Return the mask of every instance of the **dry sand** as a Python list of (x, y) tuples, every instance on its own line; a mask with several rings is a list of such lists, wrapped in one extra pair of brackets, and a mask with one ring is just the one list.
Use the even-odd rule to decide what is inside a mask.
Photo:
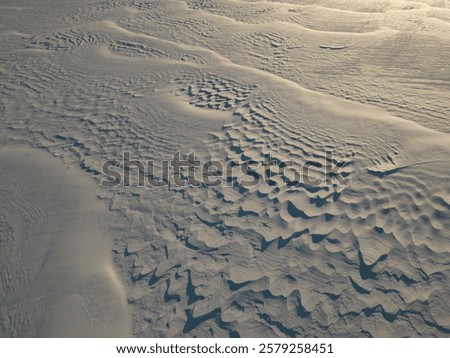
[(131, 316), (126, 304), (126, 292), (114, 267), (111, 256), (111, 238), (108, 225), (114, 218), (98, 200), (89, 177), (78, 170), (68, 168), (43, 151), (17, 148), (3, 148), (0, 157), (0, 177), (2, 185), (0, 189), (1, 247), (0, 329), (1, 336), (25, 337), (126, 337), (131, 335)]
[[(126, 315), (123, 306), (128, 301), (133, 335), (153, 337), (294, 337), (311, 336), (450, 337), (450, 161), (450, 7), (447, 1), (364, 0), (352, 1), (125, 0), (104, 2), (57, 1), (2, 1), (0, 16), (1, 100), (0, 147), (20, 144), (51, 153), (60, 168), (70, 167), (71, 179), (52, 179), (67, 169), (45, 173), (36, 169), (39, 186), (60, 193), (56, 197), (34, 196), (35, 202), (77, 222), (87, 215), (94, 223), (82, 229), (111, 237), (114, 270), (106, 253), (103, 262), (76, 273), (81, 286), (76, 285), (51, 262), (41, 278), (49, 290), (61, 289), (59, 295), (45, 294), (29, 284), (15, 254), (8, 255), (13, 270), (1, 265), (0, 335), (36, 335), (36, 325), (45, 324), (44, 335), (77, 333), (87, 320), (61, 328), (60, 307), (84, 308), (83, 293), (89, 297), (86, 311), (94, 316), (91, 335), (127, 334), (126, 325), (103, 324), (113, 308)], [(102, 163), (129, 151), (134, 159), (161, 161), (179, 151), (187, 154), (194, 150), (201, 160), (261, 162), (268, 151), (278, 161), (291, 161), (295, 171), (309, 162), (319, 163), (312, 172), (323, 179), (330, 151), (347, 184), (286, 185), (286, 177), (277, 171), (270, 183), (245, 188), (236, 177), (233, 187), (101, 187)], [(31, 233), (32, 242), (46, 241), (48, 247), (36, 256), (40, 258), (55, 250), (80, 270), (80, 256), (87, 243), (73, 243), (80, 228), (76, 226), (60, 235)], [(105, 289), (116, 292), (117, 303), (102, 307), (102, 291), (90, 295), (88, 273), (96, 272)], [(95, 188), (65, 192), (85, 171)], [(77, 196), (87, 195), (91, 201), (70, 209), (63, 204)], [(110, 209), (91, 212), (97, 196)], [(10, 184), (22, 175), (20, 166), (9, 173)], [(34, 209), (17, 198), (12, 201), (22, 210)], [(38, 259), (25, 262), (37, 276)], [(12, 297), (7, 286), (23, 288)], [(118, 273), (125, 288), (118, 284), (113, 272)], [(60, 278), (47, 282), (47, 278), (62, 273)], [(42, 312), (45, 303), (55, 310)], [(17, 231), (29, 227), (17, 222)], [(2, 183), (1, 191), (14, 192)]]

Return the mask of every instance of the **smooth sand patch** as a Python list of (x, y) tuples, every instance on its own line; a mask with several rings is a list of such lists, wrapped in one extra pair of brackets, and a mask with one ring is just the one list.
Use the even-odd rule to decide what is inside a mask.
[(0, 336), (98, 337), (131, 336), (131, 320), (126, 303), (126, 293), (114, 269), (110, 252), (111, 240), (108, 225), (113, 219), (110, 214), (96, 196), (93, 185), (89, 178), (75, 169), (68, 168), (43, 151), (25, 148), (3, 148), (0, 157), (0, 230), (0, 260), (2, 273), (0, 290)]

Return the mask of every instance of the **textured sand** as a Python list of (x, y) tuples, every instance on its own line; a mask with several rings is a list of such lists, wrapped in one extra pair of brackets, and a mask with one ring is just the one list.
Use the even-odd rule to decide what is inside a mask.
[[(261, 161), (268, 151), (277, 161), (291, 160), (295, 169), (310, 161), (322, 164), (314, 173), (322, 178), (327, 162), (326, 152), (333, 152), (333, 164), (340, 163), (347, 185), (286, 185), (287, 178), (278, 172), (269, 183), (250, 188), (239, 185), (237, 177), (232, 187), (95, 187), (96, 194), (112, 213), (104, 223), (113, 238), (114, 267), (125, 284), (134, 335), (155, 337), (196, 336), (299, 337), (303, 336), (450, 337), (450, 236), (450, 131), (450, 6), (444, 1), (302, 1), (172, 0), (59, 3), (58, 7), (31, 2), (2, 2), (1, 52), (0, 145), (19, 144), (49, 152), (74, 173), (85, 172), (99, 184), (103, 160), (118, 159), (126, 149), (134, 158), (159, 160), (195, 150), (200, 159)], [(21, 313), (1, 298), (0, 322), (20, 320)], [(2, 322), (1, 335), (28, 334), (26, 330)], [(8, 280), (21, 283), (21, 273), (14, 271)], [(27, 23), (10, 21), (12, 15), (26, 19)], [(48, 314), (41, 317), (51, 321), (59, 316)], [(92, 331), (92, 335), (109, 334), (109, 331)], [(52, 20), (38, 20), (52, 12)], [(100, 318), (103, 307), (94, 307)], [(101, 280), (108, 286), (108, 274)]]

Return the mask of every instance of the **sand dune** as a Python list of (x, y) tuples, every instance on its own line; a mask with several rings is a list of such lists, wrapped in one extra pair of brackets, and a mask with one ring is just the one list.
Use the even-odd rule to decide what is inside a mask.
[(2, 184), (0, 193), (1, 201), (0, 212), (2, 241), (1, 245), (0, 330), (1, 336), (24, 337), (53, 337), (128, 336), (131, 332), (131, 318), (126, 306), (125, 291), (113, 265), (110, 255), (110, 246), (107, 226), (101, 221), (113, 219), (98, 202), (89, 179), (73, 169), (69, 170), (47, 154), (23, 148), (2, 148), (0, 159)]
[[(1, 268), (0, 335), (37, 335), (36, 326), (44, 325), (40, 335), (75, 335), (89, 326), (88, 336), (127, 335), (159, 337), (297, 337), (308, 336), (449, 337), (449, 268), (450, 190), (449, 83), (450, 9), (441, 1), (252, 1), (176, 0), (80, 2), (76, 8), (60, 6), (54, 20), (34, 26), (8, 24), (2, 38), (0, 145), (4, 164), (11, 166), (1, 187), (5, 204), (1, 209), (2, 231), (11, 260)], [(264, 162), (269, 155), (273, 161), (290, 165), (271, 169), (271, 179), (246, 186), (242, 181), (267, 176), (264, 166), (228, 176), (228, 185), (139, 187), (136, 181), (130, 186), (101, 187), (103, 161), (121, 159), (125, 150), (135, 159), (160, 162), (178, 152), (221, 163)], [(24, 168), (16, 165), (10, 151), (3, 155), (4, 148), (14, 144), (45, 150), (57, 158), (50, 161), (40, 155)], [(44, 243), (31, 260), (14, 261), (28, 237)], [(93, 249), (104, 259), (87, 266), (81, 263), (92, 235), (106, 238)], [(33, 175), (40, 191), (21, 184), (15, 192), (15, 178)], [(65, 325), (60, 312), (68, 309), (81, 320)], [(313, 183), (297, 180), (295, 174), (306, 167)], [(61, 260), (76, 268), (73, 273), (60, 269)], [(87, 196), (72, 208), (63, 203)], [(111, 212), (104, 212), (95, 197), (101, 198)], [(105, 294), (116, 298), (110, 305), (103, 305)], [(128, 320), (127, 308), (133, 313), (130, 325), (116, 323)], [(62, 230), (59, 223), (70, 222), (69, 230)], [(107, 237), (112, 238), (112, 256), (108, 250)], [(76, 224), (89, 217), (89, 225)], [(92, 291), (100, 281), (103, 290)], [(45, 256), (57, 257), (44, 263)], [(29, 283), (34, 276), (40, 284)], [(344, 181), (335, 181), (338, 172)]]

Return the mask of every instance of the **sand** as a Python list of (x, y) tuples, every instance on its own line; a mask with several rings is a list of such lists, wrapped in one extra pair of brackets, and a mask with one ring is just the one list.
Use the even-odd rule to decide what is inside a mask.
[[(11, 218), (22, 236), (47, 243), (35, 259), (24, 262), (27, 269), (42, 280), (46, 294), (31, 286), (17, 257), (22, 238), (9, 248), (10, 269), (2, 268), (0, 335), (78, 335), (81, 327), (91, 324), (87, 336), (130, 335), (143, 337), (450, 337), (449, 295), (450, 165), (449, 105), (450, 101), (450, 7), (446, 1), (304, 1), (172, 0), (90, 2), (67, 2), (2, 2), (0, 64), (0, 150), (15, 145), (33, 149), (36, 156), (52, 155), (52, 169), (34, 169), (37, 184), (44, 188), (36, 198), (26, 185), (22, 190), (38, 204), (72, 223), (59, 233), (26, 232), (27, 224), (16, 220), (35, 220), (30, 213)], [(234, 162), (262, 162), (268, 154), (278, 162), (292, 162), (285, 172), (274, 170), (270, 182), (249, 186), (241, 183), (249, 177), (238, 173), (230, 185), (169, 186), (102, 186), (104, 161), (121, 159), (124, 151), (142, 161), (172, 159), (175, 152), (194, 153), (200, 161)], [(106, 239), (98, 247), (104, 258), (91, 267), (80, 264), (88, 243), (77, 241), (93, 231)], [(78, 269), (68, 275), (51, 260), (46, 272), (37, 274), (37, 265), (52, 251)], [(80, 297), (89, 297), (86, 310), (90, 318), (71, 323), (60, 318), (61, 307), (73, 307), (74, 313), (85, 305)], [(312, 163), (313, 185), (294, 181), (293, 173)], [(88, 277), (94, 272), (106, 291), (91, 293)], [(104, 323), (111, 308), (131, 324)], [(85, 195), (90, 198), (75, 208), (66, 208), (65, 202)], [(105, 292), (114, 292), (116, 299), (111, 306), (100, 304)], [(27, 212), (36, 209), (14, 197), (11, 201)], [(22, 166), (11, 171), (9, 184), (22, 176)], [(330, 167), (340, 173), (345, 182), (331, 181)], [(87, 226), (74, 224), (87, 217), (94, 222)], [(253, 171), (255, 178), (266, 174), (261, 166)], [(28, 20), (24, 22), (10, 20), (13, 13)], [(73, 284), (71, 275), (80, 278), (80, 286)], [(84, 182), (75, 194), (70, 188)], [(21, 291), (12, 296), (6, 287)], [(1, 190), (12, 195), (2, 181)], [(57, 225), (51, 219), (43, 228)], [(51, 20), (39, 21), (51, 12)]]
[(26, 148), (3, 148), (0, 156), (1, 188), (0, 192), (1, 244), (1, 285), (0, 333), (4, 337), (126, 337), (131, 335), (131, 315), (126, 304), (126, 291), (113, 265), (111, 254), (111, 238), (107, 223), (115, 219), (97, 198), (90, 178), (79, 171), (71, 170), (44, 152)]

